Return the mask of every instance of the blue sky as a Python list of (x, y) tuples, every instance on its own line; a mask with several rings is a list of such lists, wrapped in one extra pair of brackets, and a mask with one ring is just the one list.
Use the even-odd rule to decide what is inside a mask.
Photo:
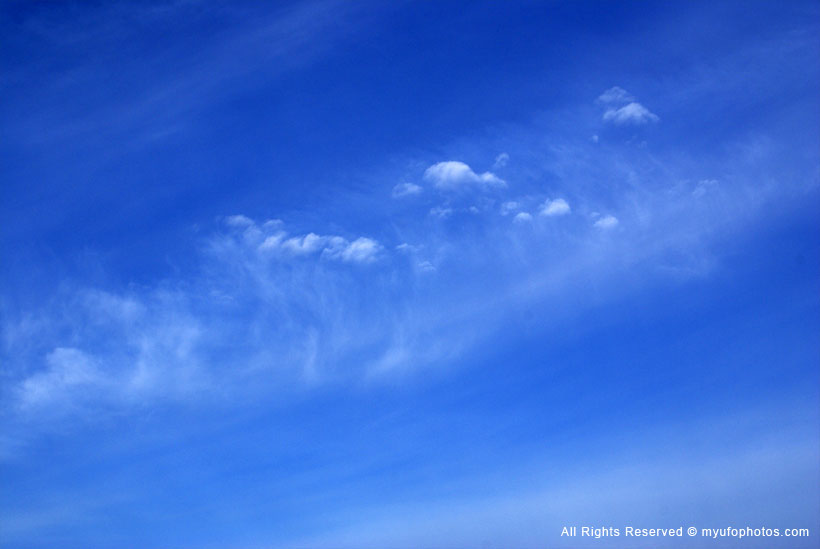
[(743, 540), (758, 547), (813, 547), (820, 532), (820, 120), (820, 10), (816, 2), (729, 2), (223, 3), (5, 3), (0, 17), (2, 201), (0, 440), (0, 539), (5, 547), (580, 547), (728, 547), (734, 539), (573, 539), (559, 536), (562, 526), (810, 528), (811, 538)]

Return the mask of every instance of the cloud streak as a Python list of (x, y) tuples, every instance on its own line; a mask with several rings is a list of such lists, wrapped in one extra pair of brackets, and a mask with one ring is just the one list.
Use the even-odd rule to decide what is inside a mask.
[[(419, 175), (439, 192), (419, 194), (415, 184), (399, 185), (399, 194), (418, 197), (407, 204), (395, 202), (381, 190), (371, 203), (383, 209), (402, 208), (367, 231), (297, 230), (279, 220), (257, 221), (244, 214), (228, 215), (201, 237), (196, 268), (147, 287), (108, 289), (68, 285), (39, 310), (4, 316), (4, 353), (12, 373), (5, 385), (7, 413), (24, 417), (40, 414), (72, 414), (83, 408), (136, 406), (143, 402), (194, 401), (294, 390), (331, 381), (376, 380), (441, 366), (478, 345), (481, 336), (500, 329), (506, 316), (537, 303), (550, 303), (544, 323), (561, 321), (565, 301), (577, 308), (587, 295), (576, 287), (576, 280), (595, 280), (599, 295), (622, 292), (618, 277), (628, 275), (633, 282), (665, 272), (699, 274), (711, 264), (704, 244), (713, 235), (735, 230), (754, 221), (753, 212), (783, 190), (757, 185), (720, 185), (676, 186), (675, 182), (686, 179), (688, 169), (641, 151), (627, 162), (618, 150), (604, 151), (590, 142), (581, 151), (562, 146), (531, 163), (527, 178), (513, 172), (509, 184), (490, 172), (478, 173), (461, 161), (435, 162)], [(533, 138), (528, 133), (519, 147), (507, 138), (509, 150), (525, 149)], [(736, 181), (753, 181), (745, 170), (734, 176)], [(555, 197), (571, 191), (572, 202)], [(550, 165), (550, 171), (538, 172), (535, 165)], [(487, 280), (493, 280), (494, 291), (487, 295)], [(619, 92), (609, 101), (626, 100)]]

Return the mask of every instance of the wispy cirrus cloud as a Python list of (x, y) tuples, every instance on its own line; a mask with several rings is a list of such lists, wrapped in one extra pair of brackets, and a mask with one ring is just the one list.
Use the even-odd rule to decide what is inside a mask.
[[(723, 189), (710, 200), (697, 200), (702, 194), (675, 182), (686, 178), (687, 168), (641, 151), (627, 161), (617, 150), (603, 151), (593, 143), (549, 149), (529, 167), (528, 187), (516, 171), (505, 182), (490, 172), (478, 173), (461, 161), (437, 162), (417, 175), (441, 192), (423, 194), (409, 204), (396, 203), (381, 190), (372, 204), (407, 209), (366, 234), (333, 230), (297, 230), (277, 219), (260, 221), (242, 213), (224, 217), (199, 240), (198, 268), (151, 285), (118, 290), (68, 285), (48, 304), (19, 318), (4, 317), (4, 356), (12, 357), (9, 381), (5, 385), (9, 413), (26, 417), (39, 414), (68, 414), (80, 409), (135, 406), (145, 402), (194, 401), (306, 387), (331, 380), (378, 379), (439, 366), (474, 348), (482, 335), (499, 329), (506, 315), (548, 300), (551, 320), (561, 319), (563, 302), (578, 291), (573, 281), (595, 279), (600, 293), (621, 291), (611, 267), (613, 257), (633, 281), (662, 272), (698, 273), (710, 267), (701, 243), (721, 228), (745, 223), (769, 191), (768, 187)], [(526, 133), (520, 147), (523, 151), (534, 138)], [(495, 280), (492, 295), (486, 293), (487, 280)], [(658, 176), (658, 163), (665, 163), (665, 175)], [(569, 141), (552, 135), (551, 143)], [(549, 165), (548, 172), (531, 167)], [(493, 192), (452, 192), (461, 189)], [(734, 179), (745, 181), (745, 171)]]
[(57, 347), (47, 355), (45, 360), (47, 368), (25, 379), (22, 383), (19, 394), (21, 406), (27, 409), (52, 404), (55, 399), (76, 398), (84, 393), (91, 392), (102, 389), (108, 384), (104, 374), (94, 360), (81, 350), (73, 348)]
[[(372, 327), (364, 328), (367, 318), (375, 319), (386, 312), (380, 305), (357, 312), (350, 306), (367, 291), (344, 272), (345, 268), (365, 268), (376, 263), (384, 250), (379, 241), (363, 236), (348, 238), (310, 233), (292, 236), (284, 231), (282, 222), (275, 220), (259, 223), (242, 214), (224, 217), (225, 232), (219, 231), (207, 238), (201, 253), (207, 267), (186, 279), (124, 292), (114, 292), (93, 288), (74, 288), (40, 313), (36, 326), (8, 331), (5, 346), (22, 375), (14, 386), (6, 386), (9, 408), (24, 416), (60, 417), (103, 407), (125, 408), (155, 402), (220, 398), (264, 377), (303, 379), (317, 374), (332, 354), (339, 357), (361, 345), (367, 347), (377, 335)], [(347, 343), (349, 329), (356, 332), (357, 342)], [(229, 371), (223, 357), (230, 355), (235, 361)], [(47, 341), (58, 344), (49, 349)]]
[[(806, 426), (792, 427), (785, 418), (790, 414), (805, 413), (804, 404), (780, 403), (772, 406), (757, 406), (743, 413), (711, 414), (687, 425), (675, 425), (675, 440), (644, 425), (640, 426), (642, 445), (627, 447), (607, 440), (607, 454), (592, 452), (594, 465), (576, 469), (578, 463), (560, 463), (554, 452), (533, 458), (535, 467), (512, 471), (507, 467), (502, 478), (484, 478), (485, 486), (495, 480), (500, 483), (481, 497), (462, 497), (442, 493), (410, 508), (399, 501), (359, 511), (354, 520), (344, 521), (345, 526), (326, 533), (300, 539), (294, 546), (329, 547), (425, 547), (445, 544), (478, 546), (486, 539), (501, 539), (518, 547), (539, 547), (545, 539), (553, 539), (556, 547), (575, 548), (578, 537), (560, 536), (562, 528), (579, 517), (588, 524), (619, 524), (652, 523), (670, 515), (688, 516), (706, 500), (736, 524), (748, 520), (790, 520), (812, 525), (818, 506), (800, 487), (819, 481), (815, 464), (820, 454)], [(776, 493), (786, 488), (800, 494), (797, 509), (782, 510), (774, 514), (758, 495)], [(746, 438), (731, 435), (737, 424), (747, 428), (764, 414), (782, 421), (775, 430), (768, 421), (764, 430)], [(684, 442), (689, 449), (682, 455), (669, 453), (661, 449)], [(697, 537), (691, 547), (709, 547), (715, 539)], [(777, 479), (755, 473), (761, 469), (781, 471)], [(737, 493), (749, 495), (742, 504), (737, 502)], [(619, 540), (625, 536), (624, 526), (615, 526), (620, 532)], [(603, 542), (609, 537), (602, 533), (596, 541)], [(729, 451), (714, 452), (718, 447)]]
[[(597, 266), (614, 253), (630, 268), (664, 260), (668, 249), (693, 242), (692, 234), (709, 235), (715, 225), (733, 221), (733, 216), (714, 216), (712, 207), (687, 188), (671, 194), (651, 194), (631, 183), (642, 168), (632, 165), (629, 183), (611, 197), (611, 213), (594, 216), (592, 226), (570, 223), (572, 209), (563, 197), (535, 201), (534, 196), (505, 200), (495, 207), (473, 208), (469, 227), (442, 223), (459, 213), (445, 202), (406, 220), (404, 232), (412, 245), (383, 233), (380, 237), (290, 231), (281, 220), (257, 221), (241, 213), (224, 217), (219, 228), (204, 238), (201, 250), (202, 269), (152, 287), (119, 292), (77, 287), (48, 307), (15, 322), (7, 318), (5, 354), (14, 357), (14, 371), (21, 372), (11, 391), (13, 407), (25, 414), (72, 409), (102, 403), (122, 407), (146, 400), (217, 398), (232, 391), (245, 392), (257, 387), (320, 382), (324, 379), (365, 377), (433, 365), (468, 348), (476, 334), (494, 329), (507, 310), (558, 293), (580, 272), (597, 277)], [(483, 185), (495, 175), (478, 175), (461, 162), (442, 162), (428, 168), (429, 178), (451, 184)], [(741, 190), (740, 194), (715, 196), (745, 215), (755, 207)], [(504, 283), (490, 300), (477, 273), (496, 273)], [(537, 223), (530, 211), (567, 223), (562, 236)], [(599, 247), (596, 234), (622, 228), (604, 251)], [(581, 214), (596, 202), (592, 188), (577, 207)], [(514, 230), (507, 215), (513, 215), (514, 225), (530, 224), (534, 231)], [(441, 316), (442, 294), (452, 301)], [(477, 316), (475, 311), (492, 309), (498, 314)], [(661, 228), (651, 223), (653, 218), (666, 220)], [(602, 167), (614, 164), (608, 158), (600, 159)], [(421, 280), (427, 289), (419, 295)]]
[[(818, 27), (805, 3), (752, 10), (674, 6), (649, 10), (627, 3), (606, 12), (590, 34), (588, 8), (545, 5), (444, 5), (432, 19), (424, 6), (391, 2), (396, 17), (381, 17), (379, 6), (322, 0), (281, 4), (180, 2), (141, 4), (9, 4), (3, 35), (4, 220), (0, 307), (0, 532), (12, 547), (51, 542), (64, 546), (303, 546), (560, 546), (560, 523), (589, 524), (622, 524), (657, 525), (672, 517), (815, 527), (817, 472), (816, 310), (817, 223), (810, 214), (818, 195), (816, 100)], [(715, 417), (714, 409), (740, 411), (761, 405), (760, 414)], [(744, 23), (726, 30), (725, 19), (734, 10)], [(675, 78), (658, 78), (665, 64), (674, 63)]]
[[(52, 83), (40, 87), (34, 96), (40, 109), (53, 114), (46, 124), (38, 119), (19, 121), (13, 117), (7, 123), (18, 139), (33, 143), (47, 143), (79, 138), (88, 143), (109, 140), (114, 135), (140, 145), (171, 135), (189, 123), (194, 114), (211, 103), (242, 89), (250, 89), (271, 78), (305, 65), (326, 54), (333, 46), (345, 40), (346, 32), (339, 23), (345, 20), (347, 31), (362, 23), (360, 8), (329, 0), (317, 0), (274, 9), (266, 8), (245, 13), (227, 6), (204, 12), (189, 2), (170, 2), (160, 8), (133, 4), (112, 4), (86, 15), (78, 22), (76, 12), (23, 24), (26, 32), (17, 37), (56, 45), (72, 63), (52, 78)], [(76, 99), (86, 95), (78, 91), (88, 85), (87, 76), (104, 70), (97, 58), (86, 56), (84, 47), (89, 43), (103, 43), (112, 48), (121, 47), (123, 41), (138, 35), (142, 26), (179, 25), (180, 21), (200, 22), (212, 17), (220, 20), (225, 29), (195, 51), (187, 47), (184, 39), (171, 41), (157, 58), (144, 58), (135, 63), (124, 59), (118, 73), (110, 76), (124, 92), (108, 96), (102, 95), (90, 105)], [(27, 82), (31, 75), (16, 71), (14, 81)], [(12, 85), (8, 91), (20, 99), (18, 85)], [(251, 14), (256, 15), (252, 24), (242, 16)], [(149, 78), (144, 71), (146, 65), (152, 67)], [(376, 17), (377, 10), (370, 10), (368, 17)]]

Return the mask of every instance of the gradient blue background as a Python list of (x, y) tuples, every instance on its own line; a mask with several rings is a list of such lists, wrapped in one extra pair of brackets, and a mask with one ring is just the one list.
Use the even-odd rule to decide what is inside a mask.
[[(735, 2), (215, 3), (6, 3), (0, 8), (1, 234), (0, 545), (7, 547), (613, 547), (816, 547), (820, 528), (820, 8), (817, 2)], [(562, 539), (562, 526), (810, 528), (809, 539)], [(429, 169), (442, 162), (463, 170), (455, 175)], [(559, 212), (545, 210), (557, 198), (569, 207)]]

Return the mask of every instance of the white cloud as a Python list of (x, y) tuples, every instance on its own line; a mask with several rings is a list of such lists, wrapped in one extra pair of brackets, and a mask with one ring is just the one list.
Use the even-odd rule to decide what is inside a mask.
[(260, 244), (258, 249), (261, 251), (270, 250), (278, 248), (281, 244), (286, 234), (286, 233), (280, 231), (273, 235), (267, 236), (261, 244)]
[(263, 228), (269, 230), (275, 228), (281, 227), (283, 224), (282, 220), (276, 219), (270, 219), (266, 221), (265, 221), (262, 226)]
[[(622, 88), (615, 86), (605, 91), (596, 101), (600, 104), (606, 106), (606, 110), (603, 115), (603, 120), (617, 125), (634, 124), (638, 125), (658, 121), (659, 117), (637, 102), (635, 97)], [(593, 136), (593, 141), (598, 142), (598, 136)]]
[(519, 212), (513, 219), (513, 221), (519, 223), (523, 223), (530, 222), (532, 219), (532, 215), (526, 212)]
[(431, 182), (438, 188), (444, 190), (455, 190), (463, 188), (475, 187), (480, 189), (501, 188), (506, 187), (506, 183), (490, 171), (479, 174), (475, 173), (467, 164), (457, 161), (444, 161), (431, 166), (424, 172), (424, 179)]
[(500, 208), (500, 215), (508, 215), (520, 208), (520, 203), (516, 201), (507, 201), (502, 204)]
[(617, 86), (614, 86), (601, 94), (598, 99), (598, 103), (609, 104), (625, 104), (634, 101), (634, 97), (625, 90)]
[(345, 251), (350, 245), (349, 241), (342, 237), (338, 236), (324, 236), (325, 242), (322, 247), (321, 256), (322, 258), (341, 259)]
[(382, 247), (377, 241), (366, 237), (360, 237), (351, 242), (340, 236), (326, 236), (310, 233), (303, 236), (292, 237), (282, 241), (282, 235), (278, 234), (268, 237), (259, 247), (260, 251), (274, 250), (278, 249), (297, 256), (303, 256), (319, 254), (322, 258), (354, 263), (369, 263), (374, 261)]
[(452, 208), (440, 206), (437, 206), (430, 209), (429, 214), (440, 219), (444, 219), (450, 216), (453, 212)]
[(240, 228), (250, 226), (254, 224), (253, 220), (243, 215), (239, 214), (240, 215), (233, 215), (225, 217), (225, 222), (228, 226)]
[[(242, 235), (242, 241), (245, 245), (268, 257), (282, 257), (282, 254), (293, 256), (303, 256), (318, 255), (324, 259), (338, 260), (353, 263), (370, 263), (376, 259), (382, 247), (376, 240), (365, 237), (359, 237), (352, 241), (337, 235), (322, 235), (311, 232), (304, 235), (288, 236), (287, 232), (280, 229), (282, 222), (278, 220), (267, 221), (260, 227), (252, 220), (243, 216), (233, 216), (245, 218), (251, 225), (241, 224), (246, 227)], [(253, 234), (253, 238), (248, 237)]]
[[(400, 251), (400, 252), (409, 256), (416, 257), (422, 250), (425, 247), (421, 245), (412, 245), (407, 243), (403, 243), (396, 246), (396, 250)], [(413, 264), (415, 273), (430, 273), (436, 271), (436, 269), (432, 262), (425, 260), (416, 260)]]
[(494, 169), (502, 168), (506, 166), (509, 160), (509, 155), (505, 152), (501, 152), (495, 159), (493, 166)]
[(20, 388), (20, 401), (23, 406), (28, 407), (48, 404), (66, 398), (71, 392), (98, 385), (102, 382), (102, 378), (96, 366), (91, 358), (80, 350), (73, 348), (57, 347), (46, 358), (48, 370), (33, 375), (24, 380)]
[(422, 246), (412, 245), (408, 243), (401, 243), (394, 248), (399, 251), (403, 253), (415, 253), (419, 251)]
[(418, 195), (423, 191), (422, 187), (413, 183), (405, 182), (407, 183), (400, 183), (393, 187), (392, 194), (392, 198), (400, 198), (404, 197)]
[(569, 214), (571, 210), (569, 204), (562, 198), (551, 200), (547, 199), (541, 207), (539, 213), (543, 216), (556, 216)]
[(315, 252), (324, 247), (328, 240), (328, 238), (312, 233), (299, 237), (293, 237), (286, 240), (282, 243), (281, 247), (297, 255), (303, 255)]
[[(302, 360), (321, 374), (323, 364), (341, 364), (355, 370), (359, 362), (346, 364), (342, 353), (350, 341), (360, 341), (358, 332), (373, 329), (363, 345), (371, 349), (381, 345), (381, 337), (404, 331), (407, 335), (408, 362), (423, 363), (418, 351), (444, 356), (459, 345), (429, 329), (428, 315), (438, 322), (432, 310), (450, 311), (437, 300), (450, 299), (452, 287), (463, 293), (453, 297), (451, 306), (456, 307), (456, 299), (477, 299), (480, 304), (486, 300), (485, 273), (499, 274), (499, 285), (523, 287), (537, 297), (560, 286), (565, 271), (574, 273), (584, 268), (596, 276), (598, 249), (589, 254), (581, 238), (590, 236), (570, 226), (567, 232), (544, 231), (524, 225), (511, 226), (512, 217), (520, 211), (520, 203), (507, 202), (510, 219), (489, 221), (487, 231), (443, 231), (428, 220), (414, 218), (398, 219), (396, 237), (423, 243), (426, 256), (384, 263), (385, 270), (393, 277), (388, 284), (381, 284), (380, 269), (368, 269), (367, 277), (337, 274), (338, 261), (367, 263), (378, 257), (376, 241), (354, 233), (336, 237), (313, 233), (288, 234), (280, 222), (257, 224), (244, 215), (229, 216), (220, 223), (223, 232), (209, 238), (207, 253), (215, 249), (207, 264), (207, 271), (168, 285), (180, 288), (179, 305), (169, 306), (168, 319), (157, 325), (155, 320), (162, 309), (151, 295), (144, 298), (145, 305), (127, 304), (110, 308), (124, 319), (121, 323), (105, 322), (115, 326), (110, 333), (88, 321), (94, 316), (76, 314), (77, 304), (67, 310), (47, 311), (48, 322), (62, 322), (72, 327), (70, 342), (61, 343), (45, 328), (30, 328), (22, 341), (31, 347), (47, 347), (46, 353), (59, 344), (88, 350), (87, 356), (77, 349), (54, 350), (53, 356), (43, 361), (43, 354), (37, 353), (37, 363), (43, 372), (25, 377), (14, 389), (21, 389), (24, 402), (47, 402), (49, 396), (61, 393), (85, 397), (86, 389), (103, 389), (106, 394), (114, 381), (108, 370), (119, 370), (118, 360), (126, 360), (98, 345), (99, 340), (111, 341), (110, 347), (130, 352), (129, 364), (120, 368), (137, 387), (166, 387), (189, 382), (187, 353), (196, 356), (196, 350), (207, 358), (203, 363), (221, 366), (214, 374), (216, 391), (229, 383), (243, 384), (246, 370), (286, 367), (303, 359), (298, 341), (309, 340), (311, 360)], [(715, 232), (718, 222), (709, 217), (721, 209), (693, 199), (706, 189), (705, 184), (700, 191), (691, 184), (683, 192), (683, 203), (678, 204), (679, 194), (670, 200), (665, 193), (634, 193), (642, 209), (652, 211), (656, 219), (675, 220), (659, 227), (656, 245), (646, 246), (644, 241), (622, 240), (612, 254), (633, 250), (650, 258), (677, 243), (694, 246), (692, 256), (701, 257), (700, 242)], [(437, 265), (441, 274), (426, 280), (441, 280), (441, 286), (433, 286), (432, 298), (416, 299), (416, 294), (408, 290), (395, 298), (382, 288), (414, 288), (412, 279), (402, 269), (424, 272), (434, 270)], [(612, 168), (611, 177), (598, 177), (598, 172), (590, 168), (572, 174), (566, 181), (614, 181), (611, 191), (615, 194), (624, 189), (614, 187), (621, 178), (611, 157), (602, 158), (601, 171)], [(512, 228), (518, 228), (524, 243), (542, 247), (520, 260), (506, 238)], [(618, 220), (612, 216), (587, 219), (587, 230), (612, 229), (610, 235), (618, 231)], [(591, 184), (573, 189), (572, 195), (593, 201), (604, 199)], [(479, 272), (483, 276), (452, 281), (453, 264), (462, 272)], [(229, 349), (230, 367), (222, 367), (224, 358), (207, 354), (211, 348)], [(456, 324), (453, 335), (470, 339), (462, 333), (474, 333), (473, 325)], [(506, 267), (510, 258), (521, 261), (521, 268), (508, 278)], [(35, 352), (17, 352), (24, 344), (19, 343), (8, 356), (22, 355), (28, 364), (36, 364), (28, 357)], [(739, 209), (749, 206), (748, 198), (738, 193), (739, 206), (727, 201), (726, 206)], [(255, 229), (261, 233), (259, 240), (247, 241), (243, 235), (247, 229)], [(453, 210), (443, 205), (431, 210), (432, 215), (448, 216)], [(177, 318), (189, 316), (188, 325), (175, 331), (171, 329)], [(521, 201), (532, 215), (538, 215), (538, 207), (522, 197)], [(645, 169), (640, 164), (635, 167), (639, 182), (655, 172), (640, 172)], [(691, 177), (691, 171), (669, 169), (675, 177)], [(699, 202), (703, 215), (692, 216), (689, 207)], [(283, 248), (285, 240), (304, 261), (291, 260), (294, 253)], [(395, 312), (409, 309), (406, 317), (394, 322)], [(197, 322), (202, 324), (201, 344), (197, 344)], [(382, 199), (387, 199), (387, 185), (379, 191)], [(137, 324), (132, 319), (136, 314), (147, 317)], [(550, 281), (548, 290), (537, 284), (546, 279)], [(644, 263), (634, 267), (639, 276)], [(502, 220), (500, 228), (490, 224)], [(582, 207), (574, 201), (573, 211)], [(705, 237), (691, 239), (690, 233)], [(667, 231), (674, 232), (674, 238), (666, 236)], [(520, 214), (516, 222), (527, 218)], [(505, 306), (504, 300), (498, 300), (499, 306)], [(449, 326), (449, 319), (439, 325)], [(468, 169), (474, 178), (481, 178)], [(386, 312), (379, 308), (384, 302)], [(168, 383), (169, 378), (178, 382)]]
[(631, 124), (645, 124), (651, 122), (657, 122), (660, 118), (638, 102), (632, 102), (622, 107), (608, 109), (603, 116), (603, 121), (611, 122), (618, 125)]
[(424, 260), (418, 263), (416, 267), (419, 272), (426, 273), (431, 273), (436, 271), (435, 266), (429, 261)]
[(362, 236), (345, 246), (340, 255), (342, 260), (350, 262), (373, 262), (382, 247), (374, 240)]
[(604, 230), (608, 230), (613, 228), (617, 226), (619, 222), (617, 218), (611, 215), (607, 215), (600, 218), (594, 223), (594, 227)]

